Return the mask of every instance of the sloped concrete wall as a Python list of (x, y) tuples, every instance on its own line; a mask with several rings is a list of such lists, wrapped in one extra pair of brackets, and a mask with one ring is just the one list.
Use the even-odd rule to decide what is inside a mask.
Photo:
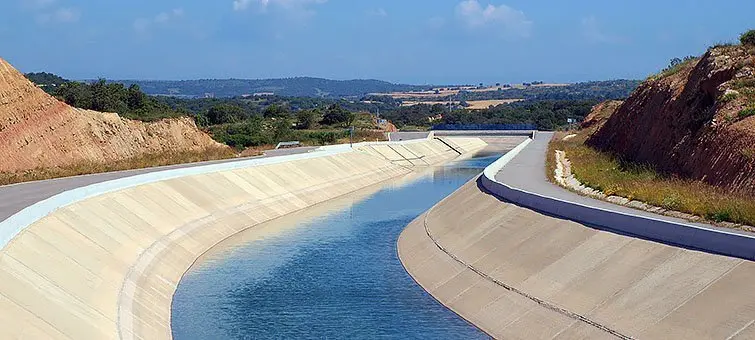
[(442, 303), (496, 338), (509, 339), (595, 339), (618, 338), (660, 339), (755, 339), (755, 292), (751, 286), (755, 276), (755, 264), (751, 261), (694, 251), (593, 229), (577, 223), (548, 216), (501, 201), (483, 191), (477, 181), (469, 183), (408, 226), (399, 239), (399, 255), (405, 267), (418, 283)]
[[(293, 158), (287, 161), (201, 173), (182, 175), (164, 175), (165, 180), (147, 176), (142, 186), (125, 180), (122, 189), (102, 184), (102, 195), (90, 190), (68, 204), (60, 199), (49, 201), (59, 205), (46, 214), (17, 216), (7, 226), (17, 227), (0, 254), (0, 338), (111, 339), (170, 339), (170, 304), (179, 280), (197, 258), (214, 245), (233, 234), (263, 222), (385, 180), (408, 173), (411, 169), (364, 151), (345, 152), (332, 148), (330, 152)], [(424, 158), (442, 160), (458, 154), (438, 148), (430, 141), (422, 141), (409, 148), (421, 155), (429, 150), (437, 153)]]
[(383, 158), (397, 164), (405, 166), (424, 166), (434, 164), (449, 158), (481, 149), (487, 145), (485, 142), (478, 138), (453, 137), (455, 138), (446, 138), (442, 141), (434, 138), (423, 140), (414, 140), (405, 142), (398, 144), (393, 143), (389, 144), (385, 143), (371, 143), (358, 147), (359, 150), (370, 153)]

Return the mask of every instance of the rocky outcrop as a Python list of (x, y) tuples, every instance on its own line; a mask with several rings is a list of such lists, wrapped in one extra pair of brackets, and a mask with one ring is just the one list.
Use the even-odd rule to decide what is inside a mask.
[(201, 152), (211, 148), (226, 148), (198, 129), (192, 120), (188, 118), (164, 120), (152, 123), (146, 123), (124, 119), (113, 113), (104, 113), (73, 108), (44, 93), (4, 60), (0, 58), (0, 154), (0, 172), (15, 172), (33, 169), (61, 167), (85, 163), (107, 164), (111, 162), (147, 155), (166, 153)]
[(751, 194), (755, 194), (755, 117), (748, 114), (755, 103), (755, 56), (755, 49), (739, 46), (726, 46), (711, 49), (702, 57), (670, 70), (655, 79), (651, 79), (642, 84), (588, 140), (587, 144), (603, 151), (611, 152), (628, 161), (649, 164), (661, 172), (670, 173)]

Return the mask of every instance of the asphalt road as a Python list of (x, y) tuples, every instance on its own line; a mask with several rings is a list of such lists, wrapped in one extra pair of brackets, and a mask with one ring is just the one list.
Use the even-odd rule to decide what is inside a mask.
[[(149, 168), (70, 177), (0, 186), (0, 222), (29, 206), (63, 192), (80, 187), (116, 179), (154, 172), (175, 169), (240, 161), (251, 158), (237, 158), (223, 160), (193, 163)], [(253, 157), (258, 158), (272, 157), (310, 152), (316, 149), (314, 146), (297, 148), (266, 151), (265, 156)]]
[(389, 134), (389, 140), (392, 141), (415, 140), (416, 139), (425, 139), (429, 136), (429, 132), (393, 132)]
[(744, 231), (719, 227), (701, 223), (694, 223), (680, 219), (614, 204), (580, 195), (549, 182), (546, 177), (545, 163), (548, 144), (554, 133), (541, 132), (537, 134), (536, 139), (509, 163), (496, 176), (497, 180), (513, 187), (546, 196), (612, 211), (615, 211), (685, 224), (747, 235), (755, 235)]

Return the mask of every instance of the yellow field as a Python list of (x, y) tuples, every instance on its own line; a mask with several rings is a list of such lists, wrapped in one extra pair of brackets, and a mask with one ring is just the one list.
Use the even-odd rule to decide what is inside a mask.
[[(500, 86), (492, 86), (480, 88), (469, 86), (445, 88), (434, 88), (428, 91), (414, 91), (404, 92), (382, 93), (373, 93), (370, 95), (389, 96), (395, 99), (415, 99), (420, 100), (428, 98), (429, 99), (446, 97), (456, 95), (461, 91), (474, 92), (491, 92), (500, 90), (504, 91), (512, 89), (523, 89), (527, 87), (522, 84), (512, 84), (512, 86), (507, 88)], [(555, 87), (569, 86), (571, 84), (549, 83), (544, 84), (532, 85), (528, 87)]]
[(480, 110), (487, 109), (491, 106), (496, 106), (504, 104), (510, 104), (516, 102), (522, 101), (525, 99), (508, 99), (504, 100), (492, 100), (470, 101), (466, 102), (470, 105), (467, 109), (474, 110)]
[[(504, 100), (491, 100), (469, 101), (466, 102), (470, 105), (466, 109), (473, 110), (482, 110), (487, 109), (491, 106), (496, 106), (504, 104), (510, 104), (516, 102), (523, 101), (523, 99), (506, 99)], [(405, 106), (411, 106), (423, 104), (430, 105), (440, 104), (441, 105), (448, 105), (448, 101), (405, 101), (400, 105)], [(458, 105), (461, 103), (459, 101), (455, 101), (451, 103), (454, 105)]]

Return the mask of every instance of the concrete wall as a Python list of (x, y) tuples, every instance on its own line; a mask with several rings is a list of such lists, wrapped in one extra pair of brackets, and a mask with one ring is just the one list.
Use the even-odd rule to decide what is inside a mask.
[[(0, 338), (110, 339), (114, 338), (137, 339), (170, 338), (170, 307), (173, 294), (181, 277), (196, 259), (215, 244), (238, 232), (274, 218), (394, 177), (409, 173), (410, 169), (363, 150), (368, 145), (356, 145), (357, 152), (334, 146), (312, 154), (226, 164), (221, 166), (184, 169), (133, 177), (66, 192), (27, 209), (0, 224), (4, 242), (0, 259)], [(428, 159), (447, 160), (459, 154), (428, 140), (402, 146)], [(471, 148), (485, 146), (480, 140), (468, 142)]]
[(660, 339), (755, 339), (755, 291), (750, 287), (755, 277), (755, 263), (746, 260), (694, 251), (589, 228), (577, 223), (559, 219), (501, 201), (482, 191), (477, 182), (470, 182), (407, 227), (399, 239), (399, 255), (406, 269), (419, 284), (443, 304), (494, 337), (505, 339), (594, 339), (617, 338)]
[[(467, 184), (409, 225), (398, 241), (399, 256), (406, 269), (419, 284), (442, 303), (492, 336), (507, 339), (591, 339), (618, 338), (665, 339), (755, 339), (755, 291), (751, 287), (755, 274), (755, 262), (686, 249), (587, 227), (578, 223), (557, 218), (502, 201), (486, 192), (484, 186), (514, 154), (510, 154), (489, 168), (479, 180)], [(542, 210), (557, 209), (541, 201), (532, 203)]]
[(497, 180), (496, 175), (504, 166), (532, 141), (528, 140), (497, 161), (486, 168), (481, 179), (482, 185), (490, 192), (511, 202), (540, 211), (584, 223), (604, 229), (660, 242), (667, 244), (702, 250), (707, 252), (737, 257), (750, 260), (755, 260), (755, 237), (748, 235), (706, 228), (688, 224), (683, 224), (665, 220), (613, 211), (566, 201), (513, 187)]

